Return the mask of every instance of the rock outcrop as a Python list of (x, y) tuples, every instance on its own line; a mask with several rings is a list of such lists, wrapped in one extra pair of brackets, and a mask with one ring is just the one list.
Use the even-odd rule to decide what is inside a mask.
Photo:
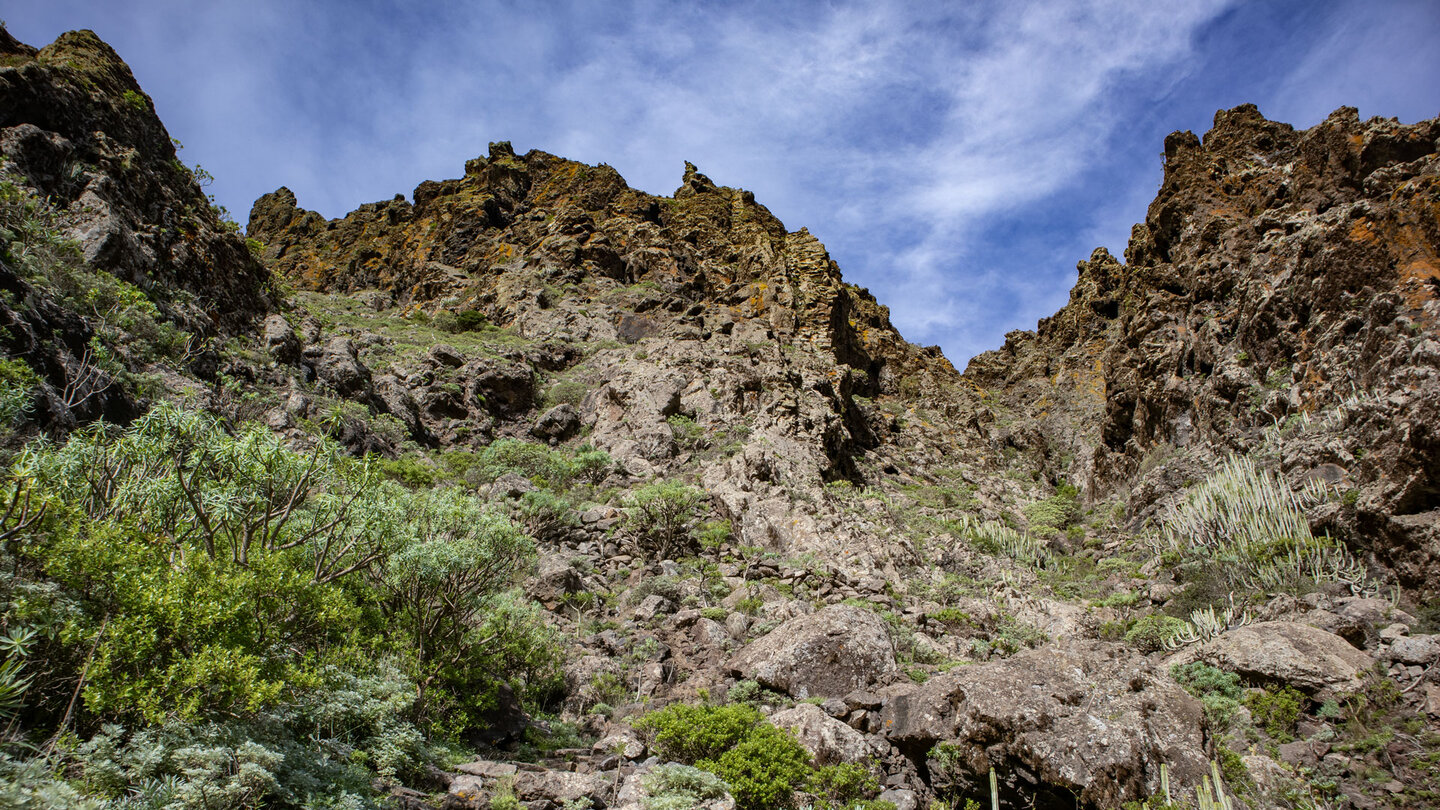
[(883, 620), (869, 610), (837, 604), (812, 614), (791, 619), (740, 651), (729, 664), (729, 668), (741, 676), (799, 699), (811, 697), (840, 697), (852, 691), (872, 686), (882, 677), (897, 670), (895, 651)]
[[(1277, 463), (1293, 481), (1327, 468), (1341, 487), (1358, 491), (1353, 509), (1319, 517), (1321, 524), (1353, 538), (1412, 587), (1432, 588), (1440, 551), (1440, 438), (1433, 426), (1440, 423), (1440, 157), (1436, 157), (1440, 126), (1434, 119), (1407, 126), (1390, 119), (1360, 120), (1353, 108), (1341, 108), (1314, 129), (1302, 131), (1264, 119), (1252, 104), (1220, 112), (1203, 140), (1186, 131), (1166, 138), (1164, 182), (1143, 223), (1135, 226), (1123, 265), (1102, 248), (1081, 264), (1070, 303), (1032, 332), (1011, 333), (1002, 349), (975, 357), (965, 376), (1025, 419), (1015, 420), (1036, 460), (1098, 497), (1124, 486), (1150, 501), (1172, 488), (1154, 462), (1169, 460), (1183, 479), (1194, 460), (1270, 442)], [(1140, 472), (1155, 482), (1131, 481)]]
[(992, 767), (1005, 775), (1006, 791), (1024, 803), (1076, 796), (1085, 806), (1112, 807), (1158, 793), (1161, 763), (1167, 764), (1176, 782), (1197, 783), (1208, 766), (1202, 706), (1160, 671), (1124, 648), (1097, 642), (1069, 642), (1020, 653), (1004, 661), (957, 669), (887, 698), (880, 712), (881, 727), (889, 740), (916, 761), (925, 763), (933, 783), (954, 784), (959, 791), (977, 796), (989, 790), (983, 783)]

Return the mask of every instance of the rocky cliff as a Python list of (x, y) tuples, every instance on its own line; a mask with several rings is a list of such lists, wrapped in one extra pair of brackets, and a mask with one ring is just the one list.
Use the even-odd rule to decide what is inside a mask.
[[(327, 222), (283, 188), (256, 201), (244, 240), (214, 211), (122, 60), (89, 32), (70, 33), (38, 52), (0, 32), (4, 351), (0, 388), (13, 446), (43, 428), (58, 439), (21, 458), (41, 458), (82, 423), (129, 421), (162, 398), (218, 418), (203, 450), (180, 447), (173, 517), (262, 513), (285, 524), (298, 502), (339, 510), (305, 526), (362, 535), (385, 518), (345, 511), (373, 493), (436, 493), (514, 530), (514, 570), (490, 569), (486, 601), (441, 594), (469, 620), (445, 638), (479, 657), (412, 671), (390, 635), (430, 591), (395, 589), (407, 569), (451, 589), (475, 572), (448, 563), (467, 527), (406, 549), (398, 529), (332, 583), (315, 562), (303, 538), (256, 563), (241, 558), (230, 572), (142, 614), (146, 589), (95, 585), (129, 558), (157, 560), (156, 582), (205, 569), (205, 551), (171, 526), (97, 511), (133, 470), (96, 455), (67, 471), (90, 485), (80, 506), (55, 496), (53, 515), (85, 515), (78, 524), (45, 524), (28, 509), (33, 468), (17, 462), (0, 528), (0, 628), (52, 621), (37, 707), (16, 716), (22, 733), (71, 729), (89, 741), (23, 773), (0, 742), (0, 799), (48, 774), (59, 780), (20, 798), (166, 796), (171, 806), (301, 805), (309, 791), (355, 807), (773, 807), (957, 808), (997, 791), (1002, 807), (1117, 807), (1196, 806), (1201, 790), (1222, 790), (1256, 808), (1433, 806), (1440, 749), (1440, 614), (1434, 602), (1440, 563), (1440, 337), (1440, 122), (1361, 121), (1347, 108), (1307, 132), (1266, 120), (1251, 106), (1218, 112), (1213, 131), (1166, 138), (1164, 183), (1120, 261), (1102, 249), (1083, 262), (1068, 306), (957, 372), (938, 350), (906, 343), (873, 295), (848, 283), (815, 236), (786, 228), (747, 192), (717, 185), (690, 164), (669, 198), (632, 190), (614, 170), (497, 143), (450, 178)], [(203, 667), (174, 676), (186, 704), (121, 717), (98, 698), (88, 667), (108, 632), (197, 652)], [(424, 716), (415, 697), (451, 677), (479, 695), (482, 715)], [(226, 628), (201, 644), (169, 618), (237, 581), (260, 589), (189, 623)], [(306, 598), (268, 614), (315, 647), (290, 650), (248, 618), (299, 582)], [(206, 712), (201, 694), (240, 692), (254, 682), (255, 705)], [(242, 500), (196, 486), (212, 470), (252, 483)], [(507, 636), (545, 639), (542, 649), (485, 650)], [(731, 749), (700, 755), (702, 723)], [(400, 510), (407, 532), (435, 515)], [(266, 682), (254, 662), (285, 662)]]
[(1351, 537), (1400, 575), (1405, 585), (1431, 591), (1440, 550), (1440, 434), (1440, 380), (1436, 319), (1440, 312), (1440, 161), (1434, 120), (1406, 126), (1382, 118), (1361, 122), (1352, 108), (1338, 110), (1319, 126), (1304, 132), (1264, 119), (1252, 105), (1219, 112), (1204, 141), (1185, 131), (1166, 138), (1164, 182), (1143, 223), (1135, 226), (1123, 265), (1102, 249), (1082, 263), (1070, 303), (1033, 332), (1010, 334), (1003, 349), (976, 357), (965, 375), (1017, 411), (1054, 469), (1096, 496), (1131, 487), (1146, 501), (1164, 495), (1219, 454), (1268, 450), (1293, 482), (1313, 475), (1358, 493), (1351, 510), (1325, 514), (1316, 524)]

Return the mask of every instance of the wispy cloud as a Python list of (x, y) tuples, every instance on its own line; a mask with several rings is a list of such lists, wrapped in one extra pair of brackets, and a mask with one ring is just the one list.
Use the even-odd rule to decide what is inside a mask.
[[(188, 154), (219, 177), (213, 190), (242, 220), (252, 199), (284, 183), (296, 191), (302, 204), (330, 216), (459, 171), (493, 139), (616, 167), (634, 186), (662, 195), (674, 189), (687, 158), (720, 183), (749, 188), (793, 229), (805, 225), (827, 242), (850, 279), (873, 289), (911, 340), (940, 343), (957, 363), (1064, 303), (1077, 261), (1102, 242), (1117, 253), (1155, 188), (1160, 140), (1168, 129), (1205, 124), (1217, 106), (1269, 98), (1281, 114), (1322, 96), (1326, 78), (1344, 74), (1357, 94), (1361, 78), (1387, 90), (1366, 96), (1388, 102), (1435, 96), (1435, 80), (1385, 74), (1386, 66), (1431, 67), (1433, 57), (1388, 55), (1383, 24), (1347, 33), (1348, 6), (1313, 15), (1306, 0), (1247, 5), (1218, 0), (1171, 4), (1124, 0), (933, 4), (899, 2), (589, 3), (397, 4), (380, 0), (300, 4), (279, 0), (207, 5), (172, 0), (54, 1), (6, 14), (17, 36), (43, 42), (65, 28), (94, 27), (126, 56)], [(1426, 3), (1395, 1), (1419, 53), (1439, 30)], [(1248, 43), (1285, 34), (1269, 52)], [(1372, 2), (1364, 17), (1386, 18)], [(1255, 67), (1235, 71), (1238, 54)]]

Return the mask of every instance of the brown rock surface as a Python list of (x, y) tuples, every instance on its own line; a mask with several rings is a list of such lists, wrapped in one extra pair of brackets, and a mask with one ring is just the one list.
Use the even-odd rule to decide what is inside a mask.
[(1246, 678), (1269, 683), (1287, 684), (1307, 692), (1356, 690), (1362, 686), (1364, 676), (1374, 665), (1370, 656), (1352, 646), (1341, 637), (1317, 628), (1297, 623), (1276, 621), (1259, 623), (1230, 630), (1219, 637), (1203, 644), (1193, 651), (1194, 657)]
[(914, 760), (924, 761), (938, 742), (953, 746), (961, 762), (959, 771), (948, 777), (974, 793), (992, 766), (1007, 779), (1006, 791), (1030, 796), (1055, 790), (1060, 797), (1073, 793), (1085, 807), (1115, 807), (1124, 802), (1152, 795), (1160, 788), (1159, 763), (1168, 763), (1174, 784), (1196, 785), (1208, 768), (1202, 705), (1136, 654), (1120, 646), (1098, 642), (1069, 641), (1023, 652), (1003, 661), (958, 668), (886, 700), (880, 711), (880, 727), (887, 738)]
[(894, 648), (883, 621), (871, 611), (844, 605), (825, 607), (813, 614), (790, 619), (737, 653), (728, 664), (728, 668), (767, 687), (800, 698), (815, 696), (839, 696), (873, 684), (883, 676), (897, 669)]

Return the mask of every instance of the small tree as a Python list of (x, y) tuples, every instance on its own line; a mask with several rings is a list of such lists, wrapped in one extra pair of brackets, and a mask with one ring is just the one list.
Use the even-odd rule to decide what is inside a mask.
[(389, 594), (386, 611), (407, 636), (415, 667), (415, 676), (422, 705), (427, 690), (452, 677), (462, 677), (467, 664), (496, 639), (496, 633), (477, 634), (486, 621), (491, 596), (503, 591), (534, 554), (533, 540), (507, 518), (486, 509), (472, 496), (453, 489), (433, 490), (412, 501), (405, 522), (413, 536), (406, 544), (374, 567), (376, 582)]
[(627, 510), (624, 525), (644, 551), (655, 554), (659, 559), (667, 559), (677, 552), (693, 552), (695, 545), (694, 524), (705, 496), (701, 490), (675, 482), (656, 482), (634, 491), (626, 501)]

